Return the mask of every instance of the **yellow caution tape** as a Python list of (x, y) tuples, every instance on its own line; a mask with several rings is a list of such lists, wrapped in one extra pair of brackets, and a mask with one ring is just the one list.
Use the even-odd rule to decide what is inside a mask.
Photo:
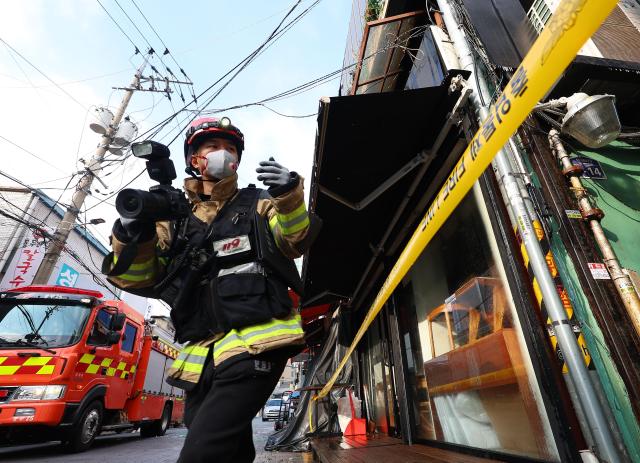
[(358, 343), (391, 294), (430, 241), (465, 196), (499, 151), (537, 104), (546, 94), (586, 41), (596, 30), (617, 4), (617, 0), (563, 0), (496, 102), (491, 108), (489, 117), (485, 120), (452, 171), (383, 284), (352, 343), (333, 375), (317, 396), (326, 397)]

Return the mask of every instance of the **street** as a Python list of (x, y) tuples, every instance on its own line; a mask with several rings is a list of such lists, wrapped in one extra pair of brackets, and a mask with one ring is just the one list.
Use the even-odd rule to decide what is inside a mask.
[[(186, 428), (170, 428), (165, 436), (146, 439), (142, 439), (138, 432), (105, 435), (98, 437), (89, 451), (77, 454), (68, 454), (64, 452), (58, 442), (47, 443), (35, 445), (6, 448), (0, 449), (0, 461), (35, 463), (63, 462), (67, 463), (94, 462), (127, 463), (134, 461), (138, 463), (164, 463), (175, 462), (184, 441), (187, 432)], [(259, 418), (253, 418), (254, 439), (256, 450), (256, 463), (302, 463), (311, 462), (311, 454), (295, 453), (265, 452), (263, 449), (268, 436), (273, 432), (273, 422), (264, 422)]]

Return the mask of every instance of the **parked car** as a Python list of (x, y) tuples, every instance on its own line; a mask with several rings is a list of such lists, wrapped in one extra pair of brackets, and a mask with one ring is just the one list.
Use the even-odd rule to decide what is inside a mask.
[(272, 419), (277, 419), (279, 414), (282, 401), (282, 399), (276, 399), (272, 398), (267, 401), (262, 410), (262, 421), (266, 421)]

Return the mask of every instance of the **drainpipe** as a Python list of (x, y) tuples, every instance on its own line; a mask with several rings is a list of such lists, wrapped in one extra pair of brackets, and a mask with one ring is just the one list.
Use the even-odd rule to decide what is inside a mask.
[[(510, 164), (507, 153), (502, 148), (494, 158), (493, 165), (506, 193), (505, 202), (515, 218), (524, 244), (530, 259), (531, 268), (537, 280), (547, 306), (547, 311), (555, 331), (558, 342), (585, 415), (587, 424), (595, 442), (595, 452), (602, 461), (613, 463), (622, 461), (609, 428), (609, 425), (584, 361), (568, 317), (556, 289), (534, 230), (532, 221), (515, 174)], [(450, 0), (436, 0), (463, 68), (475, 73), (473, 53), (454, 15)], [(477, 79), (470, 77), (469, 82), (474, 91), (471, 97), (477, 109), (480, 123), (489, 115), (489, 108), (481, 104), (478, 98), (479, 92), (489, 95), (486, 82), (482, 75), (477, 75)], [(478, 88), (477, 82), (484, 88)]]
[(588, 223), (603, 257), (603, 260), (609, 271), (619, 294), (636, 331), (640, 336), (640, 300), (629, 276), (624, 273), (615, 253), (603, 230), (600, 221), (604, 216), (604, 212), (592, 205), (589, 196), (580, 179), (582, 168), (572, 164), (556, 129), (552, 129), (548, 136), (551, 148), (561, 164), (564, 174), (569, 180), (574, 195), (577, 200), (581, 214)]

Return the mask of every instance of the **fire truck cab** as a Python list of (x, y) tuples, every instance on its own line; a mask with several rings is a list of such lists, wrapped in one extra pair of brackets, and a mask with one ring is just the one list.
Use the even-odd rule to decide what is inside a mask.
[(21, 443), (48, 440), (61, 440), (70, 451), (85, 451), (100, 432), (139, 428), (143, 437), (164, 435), (171, 422), (181, 422), (183, 410), (182, 391), (171, 387), (164, 382), (166, 372), (179, 350), (168, 340), (154, 334), (154, 326), (145, 321), (142, 315), (120, 300), (103, 300), (100, 292), (53, 286), (31, 286), (0, 293), (0, 443)]

